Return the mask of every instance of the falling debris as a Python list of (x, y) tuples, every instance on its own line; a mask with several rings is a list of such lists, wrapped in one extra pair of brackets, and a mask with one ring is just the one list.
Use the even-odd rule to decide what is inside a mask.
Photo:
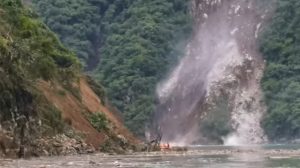
[[(155, 118), (156, 122), (156, 126), (160, 127), (163, 134), (162, 140), (166, 142), (171, 142), (183, 144), (193, 144), (228, 143), (232, 145), (245, 144), (253, 144), (262, 143), (266, 141), (263, 131), (260, 126), (260, 121), (263, 114), (266, 110), (265, 106), (262, 102), (262, 94), (260, 86), (260, 82), (264, 69), (264, 62), (256, 47), (256, 40), (258, 32), (264, 20), (258, 16), (266, 15), (255, 8), (255, 3), (251, 1), (231, 0), (226, 1), (216, 0), (193, 0), (193, 15), (198, 23), (195, 28), (196, 34), (187, 46), (185, 55), (177, 66), (173, 71), (167, 80), (161, 82), (156, 89), (159, 96), (159, 101)], [(213, 138), (209, 136), (214, 132), (210, 130), (206, 133), (200, 130), (205, 130), (208, 125), (212, 123), (216, 123), (215, 118), (221, 118), (217, 115), (228, 116), (226, 121), (219, 121), (222, 127), (226, 128), (225, 133), (220, 131), (221, 128), (209, 126), (216, 132)], [(221, 99), (225, 99), (224, 108), (218, 111)], [(213, 115), (218, 116), (208, 118)]]

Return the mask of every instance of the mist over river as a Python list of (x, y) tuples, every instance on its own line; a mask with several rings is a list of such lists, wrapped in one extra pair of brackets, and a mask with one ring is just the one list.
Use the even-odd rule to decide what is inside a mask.
[(113, 168), (117, 167), (130, 168), (200, 168), (269, 168), (296, 168), (300, 167), (300, 145), (267, 145), (265, 146), (233, 147), (217, 146), (197, 146), (189, 147), (189, 150), (185, 152), (169, 152), (147, 153), (139, 153), (127, 155), (110, 155), (104, 154), (86, 155), (44, 158), (34, 158), (26, 160), (6, 160), (4, 159), (0, 160), (0, 167), (3, 168)]

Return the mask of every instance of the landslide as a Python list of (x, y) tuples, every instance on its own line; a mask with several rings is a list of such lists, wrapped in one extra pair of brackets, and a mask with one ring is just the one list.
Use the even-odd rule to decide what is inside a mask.
[[(105, 97), (100, 98), (93, 89), (93, 87), (96, 88), (101, 89), (91, 78), (84, 76), (80, 77), (78, 82), (73, 84), (73, 91), (66, 90), (60, 83), (53, 83), (42, 80), (37, 83), (39, 89), (50, 103), (54, 106), (60, 111), (62, 115), (62, 119), (76, 130), (84, 134), (84, 138), (87, 143), (92, 145), (97, 148), (109, 141), (114, 137), (124, 138), (128, 140), (129, 144), (135, 144), (140, 143), (128, 130), (124, 125), (118, 113), (114, 108), (110, 106)], [(93, 126), (89, 120), (89, 116), (93, 115), (96, 113), (101, 113), (105, 115), (109, 123), (110, 131), (99, 131)]]

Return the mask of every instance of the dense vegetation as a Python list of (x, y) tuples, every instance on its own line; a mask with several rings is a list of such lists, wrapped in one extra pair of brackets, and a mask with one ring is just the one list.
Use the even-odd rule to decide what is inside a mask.
[(140, 0), (132, 3), (127, 10), (122, 13), (115, 19), (119, 21), (108, 26), (109, 31), (107, 39), (102, 51), (102, 60), (96, 72), (99, 78), (107, 88), (108, 95), (112, 98), (113, 102), (124, 114), (126, 123), (132, 130), (141, 135), (144, 133), (145, 122), (146, 123), (154, 109), (155, 87), (158, 81), (162, 78), (171, 62), (174, 61), (179, 53), (175, 53), (176, 39), (180, 38), (189, 30), (187, 25), (188, 21), (186, 2), (181, 0)]
[(263, 90), (264, 88), (266, 102), (268, 107), (268, 111), (263, 122), (264, 127), (266, 132), (271, 139), (276, 139), (285, 138), (292, 139), (300, 137), (300, 0), (278, 0), (277, 9), (270, 25), (265, 31), (265, 32), (261, 39), (261, 50), (267, 61), (266, 71), (262, 82)]
[(99, 79), (106, 88), (108, 95), (114, 104), (123, 112), (127, 126), (137, 134), (142, 135), (144, 131), (145, 124), (154, 110), (155, 88), (156, 84), (166, 73), (168, 66), (173, 64), (181, 53), (182, 47), (178, 41), (183, 39), (187, 36), (191, 29), (188, 11), (188, 4), (187, 0), (42, 0), (33, 0), (34, 5), (46, 24), (54, 31), (58, 34), (63, 43), (75, 51), (89, 70), (94, 69), (94, 76)]
[(78, 56), (84, 64), (89, 64), (94, 67), (98, 60), (99, 50), (102, 40), (102, 29), (104, 23), (100, 22), (103, 20), (102, 15), (107, 9), (110, 2), (108, 2), (101, 0), (39, 0), (33, 0), (33, 4), (34, 3), (39, 14), (44, 17), (44, 21), (52, 30), (58, 34), (62, 42), (70, 49), (76, 52)]
[[(80, 68), (75, 56), (61, 45), (55, 35), (41, 22), (37, 20), (37, 16), (30, 11), (23, 8), (20, 0), (2, 0), (0, 4), (0, 75), (1, 79), (0, 84), (0, 110), (1, 108), (0, 119), (1, 123), (13, 121), (18, 123), (18, 119), (22, 118), (27, 121), (32, 117), (39, 115), (43, 115), (45, 119), (48, 118), (47, 122), (50, 127), (53, 124), (58, 124), (52, 121), (51, 115), (57, 115), (54, 117), (58, 118), (56, 111), (53, 107), (46, 106), (38, 106), (37, 104), (41, 103), (42, 99), (38, 98), (39, 94), (35, 89), (35, 81), (39, 79), (50, 80), (58, 80), (67, 85), (71, 82)], [(42, 112), (47, 112), (52, 110), (53, 114), (48, 115)]]

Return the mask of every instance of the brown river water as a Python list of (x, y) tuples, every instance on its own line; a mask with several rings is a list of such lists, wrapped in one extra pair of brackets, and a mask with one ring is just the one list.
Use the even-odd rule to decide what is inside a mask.
[(88, 155), (66, 156), (43, 158), (35, 158), (24, 160), (20, 160), (0, 159), (0, 167), (3, 168), (115, 168), (119, 167), (128, 168), (300, 168), (300, 146), (294, 145), (268, 145), (266, 146), (232, 147), (216, 146), (206, 146), (190, 147), (188, 151), (184, 152), (168, 152), (146, 153), (138, 153), (127, 155), (114, 155), (100, 154)]

